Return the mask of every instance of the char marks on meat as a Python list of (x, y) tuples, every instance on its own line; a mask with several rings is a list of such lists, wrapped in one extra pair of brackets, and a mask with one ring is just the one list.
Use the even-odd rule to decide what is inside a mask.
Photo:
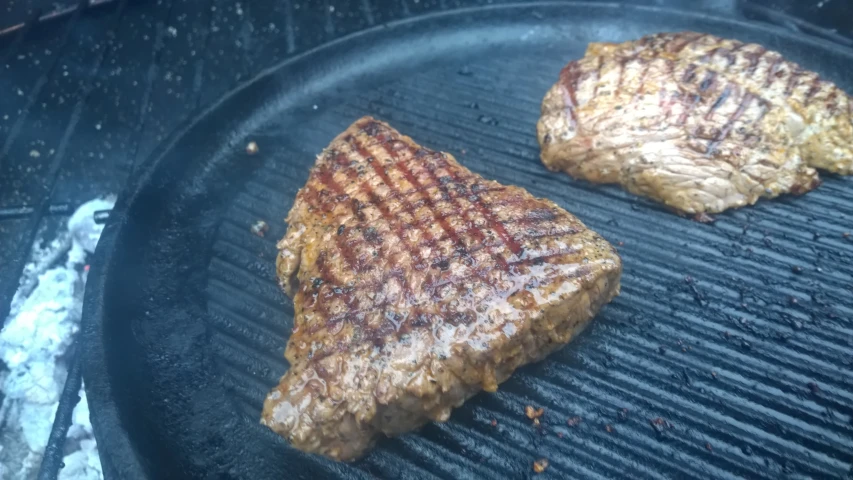
[(538, 128), (543, 163), (551, 170), (562, 170), (575, 177), (598, 183), (618, 183), (631, 192), (654, 199), (681, 213), (713, 213), (754, 203), (761, 197), (771, 198), (785, 193), (802, 194), (821, 184), (815, 168), (841, 174), (853, 174), (853, 100), (836, 86), (761, 46), (704, 34), (685, 32), (656, 34), (622, 44), (592, 43), (582, 59), (569, 63), (562, 71), (559, 80), (545, 96)]
[(414, 429), (429, 421), (446, 421), (452, 410), (480, 390), (493, 391), (519, 366), (537, 360), (570, 341), (606, 303), (618, 294), (621, 262), (612, 246), (555, 203), (533, 197), (523, 189), (488, 181), (459, 165), (451, 155), (426, 149), (384, 123), (365, 116), (339, 135), (320, 155), (287, 218), (288, 232), (278, 245), (277, 271), (283, 290), (294, 299), (295, 323), (284, 354), (292, 366), (266, 399), (261, 421), (300, 449), (344, 461), (360, 457), (382, 434), (394, 436)]

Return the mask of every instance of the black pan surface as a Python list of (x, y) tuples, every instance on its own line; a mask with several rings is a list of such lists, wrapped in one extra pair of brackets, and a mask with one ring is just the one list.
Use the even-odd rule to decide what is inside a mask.
[[(614, 187), (598, 187), (544, 170), (534, 134), (541, 99), (566, 61), (581, 56), (588, 41), (621, 41), (654, 32), (690, 29), (762, 43), (853, 91), (853, 53), (829, 44), (769, 28), (696, 14), (611, 4), (539, 3), (463, 10), (384, 25), (306, 53), (262, 75), (218, 103), (161, 148), (117, 208), (103, 236), (89, 282), (84, 322), (86, 387), (105, 470), (110, 478), (517, 478), (533, 477), (532, 461), (547, 457), (551, 466), (540, 478), (840, 478), (853, 474), (853, 264), (853, 181), (827, 176), (823, 187), (803, 197), (787, 197), (719, 215), (716, 224), (701, 224), (678, 217)], [(258, 423), (263, 397), (288, 367), (282, 355), (292, 323), (293, 305), (277, 288), (274, 271), (275, 241), (286, 232), (285, 217), (318, 152), (339, 132), (364, 113), (384, 119), (425, 146), (453, 153), (464, 165), (486, 177), (518, 185), (560, 204), (619, 247), (624, 263), (623, 291), (581, 338), (543, 362), (521, 369), (494, 394), (480, 394), (457, 410), (446, 424), (428, 424), (421, 431), (381, 442), (367, 458), (348, 466), (299, 453)], [(522, 412), (526, 404), (546, 408), (541, 428), (535, 428)], [(260, 219), (270, 224), (265, 238), (251, 234), (250, 227)], [(245, 153), (249, 140), (260, 145), (256, 156)]]

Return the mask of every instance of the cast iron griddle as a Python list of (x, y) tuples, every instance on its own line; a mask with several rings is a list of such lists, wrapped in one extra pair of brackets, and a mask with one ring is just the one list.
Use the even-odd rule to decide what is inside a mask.
[[(532, 461), (547, 457), (551, 466), (540, 478), (849, 477), (853, 460), (853, 265), (853, 237), (853, 182), (826, 176), (823, 187), (803, 197), (787, 197), (719, 215), (710, 226), (678, 217), (615, 187), (598, 187), (544, 170), (534, 132), (541, 99), (567, 61), (581, 56), (588, 41), (621, 41), (654, 32), (690, 29), (762, 43), (853, 91), (849, 70), (853, 53), (823, 42), (764, 27), (706, 16), (653, 8), (609, 5), (539, 3), (456, 11), (385, 25), (306, 53), (264, 74), (218, 103), (161, 148), (117, 208), (103, 236), (89, 282), (85, 315), (85, 381), (106, 474), (112, 478), (361, 478), (522, 478), (533, 476)], [(258, 423), (263, 397), (288, 367), (282, 355), (292, 323), (293, 305), (277, 287), (274, 268), (275, 243), (287, 230), (283, 220), (318, 153), (338, 133), (364, 113), (383, 119), (424, 145), (453, 153), (463, 165), (483, 175), (552, 199), (618, 246), (624, 263), (623, 294), (600, 314), (588, 333), (543, 362), (521, 369), (494, 394), (480, 394), (457, 410), (446, 424), (429, 424), (418, 432), (380, 442), (374, 452), (355, 464), (338, 464), (298, 452)], [(523, 413), (527, 404), (546, 409), (539, 429)], [(258, 219), (271, 225), (264, 239), (249, 232)], [(258, 155), (244, 152), (250, 139), (259, 143)]]

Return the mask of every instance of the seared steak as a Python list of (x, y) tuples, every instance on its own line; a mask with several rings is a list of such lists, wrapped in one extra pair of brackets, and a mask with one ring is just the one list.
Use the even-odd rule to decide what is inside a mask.
[(287, 218), (288, 232), (278, 245), (277, 268), (282, 287), (295, 301), (295, 324), (284, 354), (292, 366), (265, 400), (262, 422), (304, 451), (319, 453), (338, 460), (352, 460), (363, 454), (381, 434), (399, 435), (432, 420), (445, 422), (453, 409), (480, 390), (493, 391), (519, 366), (537, 360), (570, 341), (618, 291), (622, 262), (611, 245), (553, 202), (535, 198), (523, 189), (488, 181), (459, 165), (451, 155), (426, 149), (384, 123), (365, 116), (339, 135), (320, 155)]
[(659, 34), (620, 44), (591, 43), (584, 58), (569, 63), (544, 99), (538, 129), (542, 160), (550, 170), (562, 170), (573, 176), (598, 183), (618, 183), (631, 192), (655, 199), (683, 213), (711, 213), (755, 203), (759, 197), (774, 197), (786, 193), (802, 194), (820, 185), (816, 168), (842, 174), (853, 174), (853, 101), (838, 87), (761, 46), (697, 33), (688, 32)]

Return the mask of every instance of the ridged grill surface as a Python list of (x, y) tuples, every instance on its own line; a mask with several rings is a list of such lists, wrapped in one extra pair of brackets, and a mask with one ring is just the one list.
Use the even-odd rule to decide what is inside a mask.
[[(829, 176), (821, 188), (802, 197), (786, 197), (720, 215), (715, 224), (702, 224), (678, 217), (614, 187), (593, 186), (543, 169), (534, 132), (542, 96), (567, 58), (578, 53), (576, 45), (560, 56), (553, 51), (488, 57), (462, 64), (441, 65), (364, 90), (342, 92), (321, 106), (321, 112), (281, 139), (274, 123), (253, 133), (265, 162), (231, 204), (217, 234), (208, 277), (208, 326), (226, 387), (243, 408), (247, 422), (258, 422), (264, 396), (288, 367), (282, 354), (293, 319), (293, 304), (280, 292), (275, 279), (275, 242), (285, 234), (284, 218), (320, 149), (355, 119), (368, 113), (386, 121), (424, 146), (453, 153), (464, 167), (503, 183), (523, 186), (537, 196), (551, 198), (617, 246), (624, 263), (622, 294), (598, 316), (589, 332), (543, 362), (519, 371), (494, 394), (480, 394), (457, 410), (446, 424), (430, 424), (418, 432), (385, 441), (355, 466), (377, 475), (417, 478), (525, 477), (538, 457), (550, 460), (549, 475), (570, 478), (723, 478), (842, 477), (853, 474), (853, 244), (853, 181)], [(536, 428), (524, 413), (526, 404), (546, 409)], [(260, 219), (271, 227), (262, 239), (249, 230)]]

